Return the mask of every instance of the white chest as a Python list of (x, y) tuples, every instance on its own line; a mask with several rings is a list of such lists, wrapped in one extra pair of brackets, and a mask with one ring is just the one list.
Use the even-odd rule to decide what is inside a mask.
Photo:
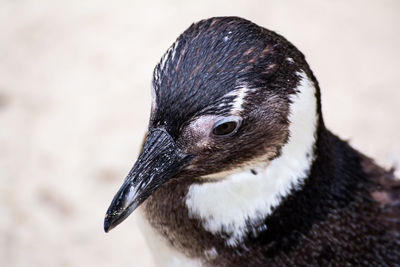
[(138, 220), (139, 226), (145, 237), (147, 243), (151, 251), (155, 265), (153, 266), (162, 267), (198, 267), (202, 266), (201, 260), (189, 258), (185, 255), (171, 246), (169, 244), (167, 240), (154, 229), (142, 215)]

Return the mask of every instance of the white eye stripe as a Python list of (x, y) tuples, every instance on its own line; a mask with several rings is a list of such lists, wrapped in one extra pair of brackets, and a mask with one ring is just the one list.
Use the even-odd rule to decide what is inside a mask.
[(240, 114), (241, 111), (243, 111), (243, 107), (244, 99), (250, 89), (246, 87), (243, 87), (236, 89), (233, 91), (229, 92), (226, 96), (235, 96), (235, 98), (232, 103), (231, 114), (235, 114), (236, 115)]

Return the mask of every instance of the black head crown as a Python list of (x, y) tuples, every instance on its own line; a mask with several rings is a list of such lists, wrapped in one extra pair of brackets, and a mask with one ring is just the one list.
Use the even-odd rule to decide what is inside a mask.
[(141, 154), (107, 212), (105, 226), (107, 231), (122, 221), (140, 204), (159, 187), (169, 180), (187, 176), (198, 177), (231, 170), (257, 160), (269, 161), (279, 156), (280, 150), (289, 138), (289, 116), (290, 96), (298, 93), (297, 88), (301, 79), (300, 72), (311, 79), (316, 89), (317, 113), (320, 114), (319, 95), (318, 85), (302, 54), (290, 43), (281, 36), (243, 19), (235, 17), (218, 17), (201, 21), (190, 26), (176, 41), (166, 53), (154, 70), (153, 87), (153, 102), (148, 134)]

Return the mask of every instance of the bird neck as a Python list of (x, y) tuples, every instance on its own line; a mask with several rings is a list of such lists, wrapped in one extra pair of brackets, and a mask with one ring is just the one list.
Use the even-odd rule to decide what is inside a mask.
[[(218, 207), (220, 212), (214, 214), (211, 209), (209, 217), (201, 217), (188, 207), (188, 202), (196, 200), (191, 192), (194, 185), (205, 185), (204, 180), (188, 177), (172, 180), (156, 191), (144, 204), (145, 217), (152, 227), (166, 239), (175, 248), (193, 257), (204, 257), (204, 253), (211, 250), (226, 251), (250, 247), (253, 243), (268, 247), (272, 253), (277, 253), (287, 246), (294, 244), (298, 235), (306, 234), (314, 223), (322, 220), (334, 210), (344, 207), (356, 197), (360, 182), (364, 177), (361, 171), (359, 154), (347, 144), (326, 130), (323, 124), (319, 124), (314, 152), (314, 159), (306, 176), (299, 185), (286, 190), (287, 195), (271, 200), (278, 204), (266, 210), (254, 210), (245, 220), (245, 226), (241, 225), (242, 221), (235, 225), (218, 225), (218, 222), (237, 222), (232, 211), (246, 213), (248, 206), (239, 202), (246, 202), (248, 197), (254, 196), (254, 189), (258, 190), (249, 179), (262, 180), (262, 176), (256, 178), (251, 169), (243, 171), (243, 177), (248, 183), (240, 183), (234, 176), (230, 188), (222, 186), (221, 190), (225, 188), (232, 192), (236, 190), (241, 193), (237, 198), (217, 199), (211, 203)], [(215, 191), (208, 192), (204, 186), (205, 196), (212, 199)], [(253, 202), (265, 200), (261, 194)], [(260, 189), (270, 190), (265, 185), (259, 185)], [(257, 169), (261, 174), (265, 170)], [(235, 205), (241, 208), (235, 211)], [(218, 221), (213, 216), (220, 216)], [(201, 201), (208, 201), (205, 197)], [(225, 208), (225, 213), (221, 208)]]
[(310, 172), (314, 159), (314, 139), (298, 140), (294, 138), (283, 148), (280, 156), (270, 162), (259, 162), (236, 171), (226, 176), (213, 181), (204, 181), (200, 183), (195, 183), (189, 186), (185, 199), (185, 203), (190, 218), (199, 219), (204, 229), (215, 235), (223, 233), (226, 238), (226, 244), (233, 247), (241, 243), (250, 233), (255, 234), (266, 229), (265, 220), (280, 204), (284, 199), (294, 191), (301, 189)]

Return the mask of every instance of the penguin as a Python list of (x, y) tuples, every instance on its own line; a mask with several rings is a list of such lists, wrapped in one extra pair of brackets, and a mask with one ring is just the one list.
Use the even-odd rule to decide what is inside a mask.
[(193, 24), (177, 38), (155, 67), (151, 86), (152, 100), (150, 121), (140, 155), (115, 196), (106, 214), (104, 228), (106, 233), (122, 222), (139, 206), (146, 238), (154, 251), (157, 266), (400, 266), (400, 181), (395, 178), (393, 172), (380, 167), (370, 158), (357, 151), (326, 128), (321, 111), (321, 93), (318, 82), (301, 52), (282, 36), (239, 17), (214, 17)]

